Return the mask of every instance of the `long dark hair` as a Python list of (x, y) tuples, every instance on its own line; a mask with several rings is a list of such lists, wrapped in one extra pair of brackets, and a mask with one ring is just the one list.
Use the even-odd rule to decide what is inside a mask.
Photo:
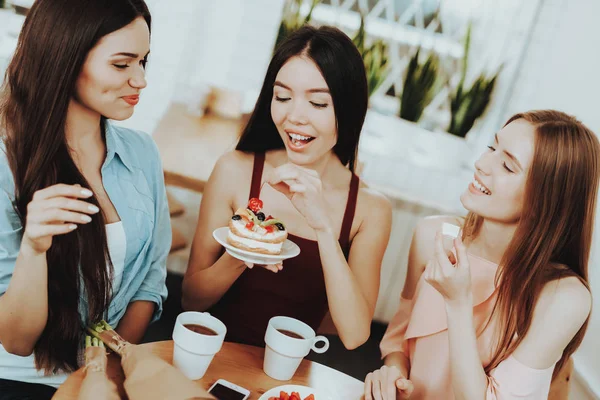
[[(572, 116), (553, 110), (540, 110), (513, 115), (506, 124), (516, 120), (524, 120), (533, 125), (536, 131), (534, 158), (527, 178), (523, 211), (516, 231), (503, 257), (497, 278), (498, 288), (498, 297), (493, 314), (498, 313), (500, 325), (498, 344), (486, 371), (490, 371), (510, 355), (521, 342), (531, 326), (534, 308), (545, 283), (568, 276), (576, 276), (589, 290), (588, 267), (600, 174), (600, 145), (594, 133)], [(555, 377), (566, 361), (582, 342), (588, 324), (589, 318), (568, 344), (554, 370)], [(464, 238), (473, 238), (479, 234), (483, 221), (482, 217), (469, 212), (464, 225)]]
[[(16, 209), (24, 226), (26, 222), (27, 206), (36, 191), (60, 183), (91, 187), (70, 156), (66, 139), (65, 126), (69, 103), (74, 95), (77, 81), (88, 53), (103, 36), (120, 29), (142, 16), (150, 27), (152, 21), (144, 0), (37, 0), (29, 12), (19, 37), (17, 48), (6, 74), (0, 107), (0, 117), (8, 161), (14, 177)], [(81, 289), (88, 300), (90, 321), (100, 320), (108, 306), (111, 293), (112, 268), (109, 257), (103, 216), (99, 212), (89, 224), (80, 226), (74, 233), (56, 236), (46, 256), (48, 267), (48, 319), (44, 330), (34, 348), (36, 366), (48, 373), (75, 370), (78, 366), (78, 351), (82, 333), (81, 318), (78, 311)], [(95, 197), (87, 200), (99, 206)], [(104, 133), (105, 118), (101, 118)]]
[(262, 88), (253, 112), (235, 149), (248, 152), (263, 152), (274, 149), (284, 148), (284, 144), (272, 119), (270, 110), (273, 93), (273, 86), (277, 75), (282, 66), (292, 57), (301, 55), (309, 58), (316, 63), (328, 86), (334, 106), (338, 136), (337, 142), (333, 150), (343, 164), (353, 172), (357, 155), (360, 134), (364, 121), (368, 104), (368, 92), (365, 68), (360, 53), (349, 37), (337, 28), (325, 26), (319, 28), (304, 26), (292, 34), (277, 48), (268, 68)]

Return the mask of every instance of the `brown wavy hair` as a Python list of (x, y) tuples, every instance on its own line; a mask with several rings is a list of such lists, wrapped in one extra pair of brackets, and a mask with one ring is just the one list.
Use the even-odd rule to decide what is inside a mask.
[[(27, 207), (36, 191), (60, 183), (91, 187), (70, 156), (65, 133), (68, 106), (75, 93), (76, 83), (88, 54), (102, 37), (126, 26), (140, 16), (151, 26), (150, 14), (144, 0), (37, 0), (28, 14), (19, 37), (17, 48), (6, 73), (0, 99), (0, 126), (8, 160), (14, 178), (16, 210), (25, 228)], [(56, 236), (46, 255), (48, 268), (48, 317), (45, 328), (34, 348), (36, 367), (48, 373), (76, 370), (78, 366), (78, 350), (82, 341), (82, 323), (79, 311), (81, 291), (86, 298), (90, 322), (102, 319), (111, 295), (112, 266), (109, 257), (103, 216), (99, 213), (90, 223), (69, 234)], [(85, 200), (100, 206), (95, 198)], [(106, 122), (102, 117), (102, 132)]]
[[(528, 121), (535, 129), (535, 149), (532, 165), (527, 177), (522, 214), (514, 235), (502, 259), (496, 281), (498, 296), (492, 315), (496, 315), (499, 321), (498, 342), (490, 363), (484, 368), (488, 373), (511, 354), (522, 341), (531, 326), (534, 308), (543, 288), (548, 282), (569, 276), (576, 276), (589, 291), (588, 268), (600, 175), (600, 144), (594, 133), (574, 117), (555, 110), (540, 110), (516, 114), (504, 126), (516, 120)], [(571, 355), (581, 345), (590, 317), (568, 344), (554, 370), (555, 377)], [(463, 239), (472, 238), (478, 235), (484, 218), (470, 212), (466, 218), (463, 231)]]

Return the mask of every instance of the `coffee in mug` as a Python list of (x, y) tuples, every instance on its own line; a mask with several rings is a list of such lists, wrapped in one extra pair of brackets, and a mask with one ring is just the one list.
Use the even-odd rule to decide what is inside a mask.
[(195, 380), (202, 378), (206, 372), (216, 353), (221, 349), (226, 332), (226, 327), (222, 322), (208, 313), (196, 312), (191, 311), (179, 314), (176, 321), (173, 333), (174, 348), (173, 353), (173, 365), (182, 371), (188, 379)]
[[(329, 347), (329, 342), (327, 338), (323, 336), (317, 336), (314, 330), (308, 325), (298, 320), (288, 317), (277, 316), (272, 318), (269, 322), (265, 336), (266, 348), (263, 369), (266, 374), (271, 377), (278, 380), (288, 380), (292, 378), (304, 357), (312, 350), (318, 353), (324, 353)], [(315, 346), (319, 342), (325, 343), (322, 347)]]
[(197, 324), (185, 324), (184, 327), (196, 333), (212, 336), (218, 335), (219, 334), (215, 331), (205, 326)]
[(293, 338), (300, 339), (304, 339), (304, 337), (292, 331), (287, 330), (283, 329), (277, 329), (277, 331)]

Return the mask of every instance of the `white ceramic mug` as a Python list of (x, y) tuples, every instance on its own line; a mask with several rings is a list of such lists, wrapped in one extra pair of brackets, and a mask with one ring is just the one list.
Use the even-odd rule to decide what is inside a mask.
[[(288, 380), (292, 378), (304, 357), (312, 350), (318, 353), (323, 353), (329, 349), (329, 342), (327, 338), (323, 336), (317, 336), (314, 330), (308, 325), (298, 320), (288, 317), (277, 316), (270, 319), (265, 336), (266, 347), (263, 368), (264, 372), (271, 377), (278, 380)], [(292, 332), (303, 338), (296, 338), (281, 332), (280, 330)], [(323, 347), (317, 347), (318, 342), (324, 342)]]
[[(173, 362), (174, 366), (181, 370), (188, 379), (195, 380), (202, 378), (215, 355), (221, 348), (227, 331), (225, 325), (219, 320), (208, 313), (196, 312), (191, 311), (179, 314), (176, 321), (173, 333), (174, 348), (173, 353)], [(201, 325), (210, 329), (217, 333), (216, 335), (208, 335), (195, 332), (185, 327), (188, 324)]]

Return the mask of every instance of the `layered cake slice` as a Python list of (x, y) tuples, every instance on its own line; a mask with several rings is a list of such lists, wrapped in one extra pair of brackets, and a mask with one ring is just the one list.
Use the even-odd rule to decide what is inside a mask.
[(263, 204), (261, 200), (254, 198), (249, 201), (247, 208), (239, 208), (232, 217), (229, 223), (229, 231), (227, 239), (228, 243), (237, 248), (244, 250), (262, 254), (279, 255), (281, 252), (283, 244), (287, 238), (287, 232), (283, 223), (271, 216), (266, 216), (262, 211)]

